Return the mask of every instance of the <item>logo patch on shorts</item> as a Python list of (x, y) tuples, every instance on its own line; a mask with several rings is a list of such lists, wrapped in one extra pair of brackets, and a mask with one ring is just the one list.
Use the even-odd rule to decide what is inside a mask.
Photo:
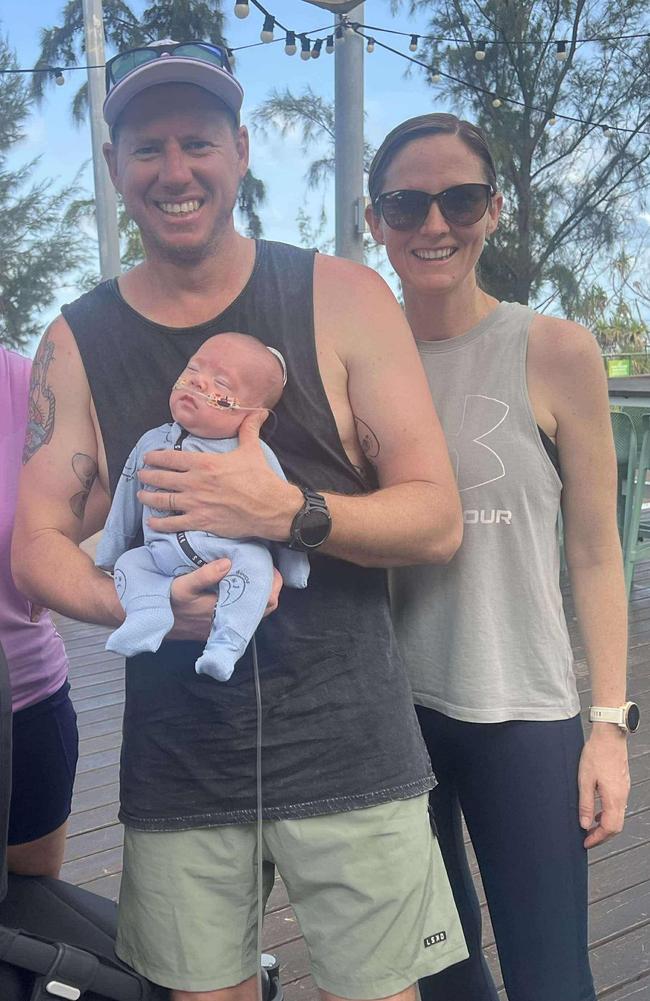
[(446, 931), (440, 931), (429, 936), (424, 939), (424, 947), (426, 948), (439, 943), (445, 942), (447, 939)]

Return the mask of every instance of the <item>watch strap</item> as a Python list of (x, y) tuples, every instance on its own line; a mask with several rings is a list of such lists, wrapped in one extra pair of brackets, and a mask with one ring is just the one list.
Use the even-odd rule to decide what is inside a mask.
[(589, 710), (589, 718), (590, 722), (604, 722), (613, 723), (621, 727), (626, 728), (626, 706), (618, 707), (608, 707), (592, 706)]
[[(315, 550), (327, 539), (331, 530), (331, 518), (327, 502), (321, 494), (309, 488), (301, 487), (304, 498), (304, 504), (294, 518), (291, 527), (288, 548), (299, 551), (308, 552)], [(308, 544), (302, 539), (301, 530), (305, 519), (312, 511), (320, 511), (330, 523), (321, 540), (314, 544)]]

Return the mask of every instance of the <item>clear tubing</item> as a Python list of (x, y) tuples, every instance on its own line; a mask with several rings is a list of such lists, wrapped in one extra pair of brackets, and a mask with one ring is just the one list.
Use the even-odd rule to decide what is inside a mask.
[(217, 409), (234, 409), (252, 411), (259, 411), (264, 410), (270, 412), (269, 408), (259, 407), (248, 407), (240, 405), (235, 397), (217, 393), (207, 394), (203, 393), (191, 385), (181, 377), (175, 382), (173, 390), (184, 390), (196, 396), (201, 398), (210, 406)]

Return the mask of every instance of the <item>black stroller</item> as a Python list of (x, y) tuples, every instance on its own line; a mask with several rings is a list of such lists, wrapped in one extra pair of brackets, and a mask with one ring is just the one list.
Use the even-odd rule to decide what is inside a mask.
[[(78, 1001), (168, 1001), (169, 991), (154, 986), (117, 959), (114, 950), (116, 926), (116, 905), (111, 901), (60, 880), (48, 877), (6, 876), (6, 839), (9, 808), (11, 771), (11, 703), (7, 663), (0, 645), (0, 1001)], [(264, 955), (262, 959), (262, 982), (264, 1001), (284, 1001), (278, 967), (273, 957)]]

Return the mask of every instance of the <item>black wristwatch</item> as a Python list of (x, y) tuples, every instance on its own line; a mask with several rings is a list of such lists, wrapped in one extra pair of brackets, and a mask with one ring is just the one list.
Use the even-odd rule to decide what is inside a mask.
[(305, 499), (304, 505), (296, 515), (292, 523), (288, 545), (290, 549), (305, 552), (315, 550), (325, 542), (331, 531), (331, 516), (324, 497), (318, 493), (307, 488), (301, 488)]

